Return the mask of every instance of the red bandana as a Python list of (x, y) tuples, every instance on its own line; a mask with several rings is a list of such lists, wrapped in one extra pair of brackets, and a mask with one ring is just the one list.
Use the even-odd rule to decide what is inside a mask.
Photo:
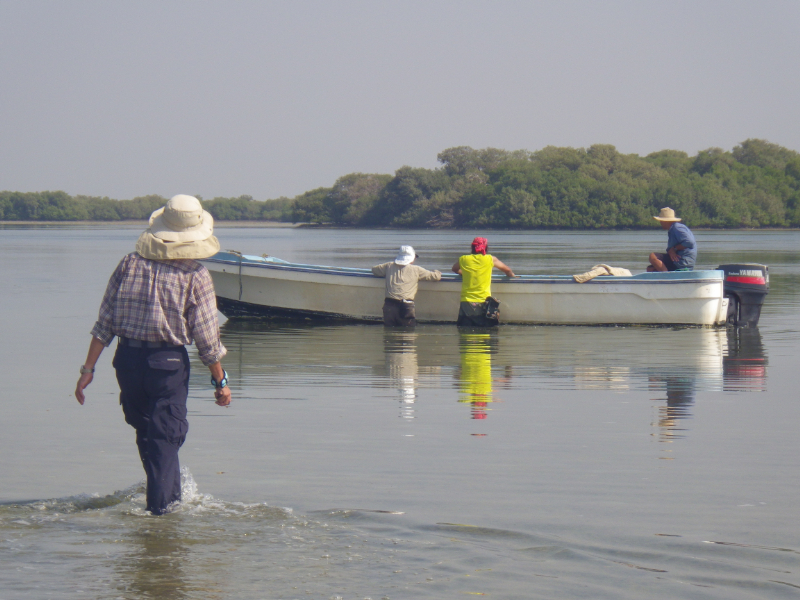
[(481, 237), (475, 237), (472, 243), (473, 252), (478, 253), (485, 255), (488, 245), (488, 239)]

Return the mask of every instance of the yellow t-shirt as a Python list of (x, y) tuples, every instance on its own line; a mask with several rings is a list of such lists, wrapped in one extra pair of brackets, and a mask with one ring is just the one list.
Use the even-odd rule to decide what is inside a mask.
[(491, 278), (493, 266), (493, 259), (491, 255), (473, 254), (468, 255), (464, 255), (459, 258), (459, 265), (462, 275), (461, 302), (483, 302), (487, 297), (491, 295)]

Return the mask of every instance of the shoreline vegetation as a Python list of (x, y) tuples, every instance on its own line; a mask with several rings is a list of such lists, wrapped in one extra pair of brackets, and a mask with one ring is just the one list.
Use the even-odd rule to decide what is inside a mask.
[[(128, 219), (124, 220), (108, 220), (104, 221), (94, 220), (65, 220), (57, 221), (51, 220), (45, 221), (25, 220), (27, 221), (9, 220), (0, 220), (0, 226), (51, 226), (70, 225), (103, 226), (112, 225), (122, 227), (126, 227), (137, 228), (146, 227), (148, 219)], [(215, 220), (215, 225), (231, 227), (276, 228), (320, 227), (315, 224), (282, 222), (276, 221), (243, 221), (235, 220), (231, 221), (221, 220)]]
[[(200, 200), (218, 222), (239, 226), (282, 227), (301, 226), (362, 228), (569, 230), (652, 229), (652, 217), (661, 207), (670, 206), (693, 229), (783, 229), (800, 227), (800, 153), (763, 140), (749, 138), (729, 151), (711, 147), (692, 157), (682, 151), (664, 150), (644, 156), (620, 154), (612, 145), (594, 145), (586, 149), (549, 146), (537, 151), (461, 147), (449, 148), (436, 156), (441, 166), (435, 169), (400, 167), (394, 175), (354, 173), (342, 176), (330, 187), (317, 188), (294, 197), (258, 201), (249, 196)], [(63, 192), (1, 192), (0, 197), (0, 224), (122, 223), (133, 222), (139, 224), (167, 200), (155, 194), (127, 200), (115, 200), (107, 197), (71, 196)]]
[[(76, 226), (101, 226), (106, 227), (139, 229), (147, 226), (147, 219), (118, 221), (98, 221), (94, 220), (80, 221), (24, 221), (0, 220), (0, 228), (11, 227)], [(325, 223), (297, 223), (270, 221), (215, 220), (215, 227), (223, 228), (286, 229), (353, 229), (353, 227), (342, 226)], [(726, 231), (777, 232), (800, 231), (800, 227), (740, 227), (732, 228), (704, 227), (692, 227), (692, 231)], [(628, 230), (632, 231), (653, 230), (653, 223), (646, 227), (621, 229), (610, 229), (594, 228), (589, 230), (549, 228), (545, 229), (511, 229), (511, 231), (574, 232), (586, 231), (597, 232)], [(400, 229), (396, 227), (363, 227), (363, 229), (384, 230), (390, 231)], [(509, 231), (509, 228), (495, 228), (483, 227), (482, 231)], [(456, 231), (471, 231), (474, 227), (454, 228), (449, 229)]]

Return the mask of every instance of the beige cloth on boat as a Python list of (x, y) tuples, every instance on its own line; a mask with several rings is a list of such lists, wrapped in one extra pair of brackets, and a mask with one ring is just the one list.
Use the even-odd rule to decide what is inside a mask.
[(601, 265), (596, 265), (589, 271), (582, 274), (573, 275), (573, 279), (578, 283), (583, 283), (599, 276), (631, 276), (632, 274), (628, 269), (614, 267), (604, 264), (599, 264)]

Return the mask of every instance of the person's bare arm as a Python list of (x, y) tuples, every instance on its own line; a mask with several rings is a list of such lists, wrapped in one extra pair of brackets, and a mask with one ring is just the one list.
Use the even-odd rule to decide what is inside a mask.
[(677, 262), (679, 259), (677, 252), (686, 249), (682, 244), (677, 244), (667, 250), (668, 254), (673, 262)]
[(514, 274), (513, 270), (497, 258), (493, 256), (493, 266), (498, 269), (502, 271), (506, 276), (511, 277), (518, 277)]
[(452, 271), (457, 274), (461, 275), (462, 274), (460, 266), (459, 261), (456, 261), (452, 267)]
[[(100, 340), (93, 336), (91, 340), (86, 360), (84, 364), (85, 369), (93, 371), (98, 360), (105, 346)], [(75, 397), (82, 406), (85, 401), (84, 389), (93, 381), (93, 372), (88, 372), (81, 375), (78, 381), (75, 392)]]

